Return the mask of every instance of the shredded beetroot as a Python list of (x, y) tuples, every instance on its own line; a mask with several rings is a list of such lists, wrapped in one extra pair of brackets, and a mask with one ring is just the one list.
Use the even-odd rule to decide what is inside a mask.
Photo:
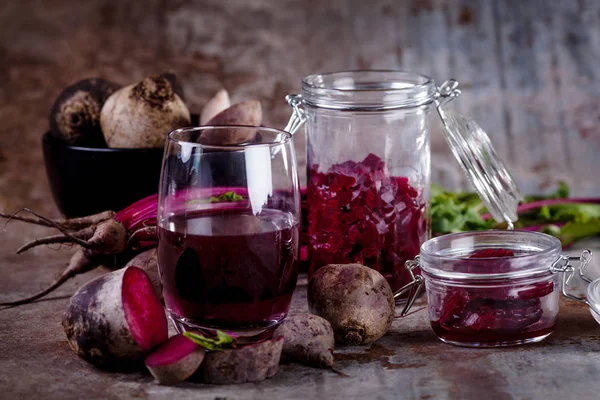
[(419, 194), (408, 182), (408, 178), (387, 176), (384, 162), (374, 154), (370, 154), (361, 162), (348, 161), (334, 165), (326, 172), (319, 172), (319, 165), (312, 165), (310, 172), (310, 178), (307, 190), (308, 212), (308, 251), (310, 259), (310, 275), (324, 265), (335, 263), (362, 263), (382, 273), (390, 282), (392, 289), (396, 290), (408, 282), (409, 277), (404, 267), (404, 262), (415, 257), (426, 234), (426, 222), (424, 216), (424, 204), (419, 198)]

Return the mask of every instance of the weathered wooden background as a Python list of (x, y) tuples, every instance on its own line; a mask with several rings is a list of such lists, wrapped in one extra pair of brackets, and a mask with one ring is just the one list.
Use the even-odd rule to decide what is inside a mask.
[[(135, 81), (150, 73), (173, 69), (182, 77), (191, 108), (197, 111), (220, 86), (229, 89), (234, 99), (259, 98), (266, 112), (266, 124), (284, 126), (289, 113), (283, 99), (287, 93), (298, 91), (301, 78), (310, 73), (359, 68), (400, 68), (432, 75), (439, 82), (452, 76), (460, 81), (465, 91), (458, 107), (475, 117), (489, 134), (525, 192), (550, 191), (559, 179), (568, 181), (577, 195), (600, 195), (600, 43), (600, 0), (477, 1), (453, 0), (316, 1), (218, 0), (189, 2), (180, 0), (66, 1), (12, 0), (0, 2), (0, 210), (28, 205), (50, 214), (57, 212), (51, 202), (42, 161), (40, 137), (47, 128), (47, 114), (54, 99), (63, 87), (81, 78), (100, 75), (122, 83)], [(454, 188), (467, 186), (436, 125), (432, 136), (434, 179)], [(303, 153), (304, 141), (300, 136), (296, 143)]]

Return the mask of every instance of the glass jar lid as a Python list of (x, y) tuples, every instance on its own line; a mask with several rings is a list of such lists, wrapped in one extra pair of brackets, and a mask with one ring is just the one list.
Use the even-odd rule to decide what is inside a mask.
[(309, 106), (347, 111), (373, 111), (422, 106), (433, 103), (437, 92), (433, 79), (426, 76), (408, 72), (389, 70), (359, 70), (355, 71), (345, 71), (311, 75), (306, 77), (302, 81), (302, 101)]
[(518, 219), (517, 208), (523, 198), (515, 182), (493, 147), (489, 138), (477, 122), (446, 107), (449, 102), (461, 94), (456, 80), (448, 80), (438, 88), (438, 99), (436, 99), (436, 106), (444, 127), (444, 136), (456, 158), (492, 217), (498, 222), (506, 221), (510, 230), (514, 227), (512, 223)]
[[(559, 257), (562, 251), (561, 243), (557, 238), (543, 233), (529, 231), (487, 230), (453, 233), (433, 238), (422, 244), (420, 251), (420, 267), (424, 274), (444, 279), (463, 280), (492, 281), (502, 279), (522, 278), (536, 276), (542, 274), (550, 274), (550, 268)], [(511, 251), (512, 255), (504, 257), (476, 258), (469, 258), (473, 254), (482, 250), (491, 250)]]

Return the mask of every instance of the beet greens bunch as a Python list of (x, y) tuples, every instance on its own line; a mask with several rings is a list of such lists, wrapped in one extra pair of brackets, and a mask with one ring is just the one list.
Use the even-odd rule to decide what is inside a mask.
[[(517, 209), (519, 219), (515, 224), (515, 229), (542, 232), (557, 237), (565, 247), (580, 239), (600, 234), (600, 198), (569, 198), (570, 190), (565, 183), (561, 182), (555, 192), (547, 196), (527, 196)], [(440, 186), (433, 184), (431, 194), (431, 209), (432, 231), (435, 236), (462, 231), (481, 230), (506, 227), (505, 225), (496, 223), (486, 209), (478, 195), (474, 193), (452, 192), (446, 190)]]

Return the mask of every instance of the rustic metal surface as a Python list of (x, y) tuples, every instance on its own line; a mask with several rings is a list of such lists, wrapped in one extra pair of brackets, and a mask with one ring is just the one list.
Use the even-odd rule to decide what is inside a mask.
[[(284, 365), (275, 377), (261, 383), (225, 386), (184, 383), (176, 387), (165, 387), (155, 384), (149, 374), (135, 373), (110, 373), (97, 370), (76, 356), (69, 348), (61, 324), (61, 315), (71, 294), (87, 280), (104, 272), (98, 270), (69, 282), (48, 299), (20, 307), (0, 309), (0, 385), (0, 399), (36, 398), (69, 400), (83, 398), (90, 399), (144, 398), (163, 399), (297, 399), (311, 398), (418, 399), (596, 399), (600, 389), (600, 328), (585, 306), (562, 300), (560, 319), (556, 332), (542, 343), (503, 349), (466, 349), (440, 343), (429, 327), (425, 310), (397, 319), (388, 335), (372, 345), (337, 349), (336, 366), (345, 376), (326, 370), (315, 369), (292, 364)], [(0, 236), (0, 277), (0, 300), (24, 295), (44, 285), (68, 258), (68, 253), (42, 249), (20, 256), (13, 255), (14, 247), (22, 241), (13, 236), (21, 225), (12, 222)], [(305, 285), (301, 284), (294, 296), (293, 312), (306, 310)], [(600, 276), (600, 260), (596, 258), (590, 268), (594, 277)], [(600, 240), (581, 243), (578, 248), (585, 246), (600, 250)], [(33, 232), (25, 228), (19, 233), (27, 237)]]

